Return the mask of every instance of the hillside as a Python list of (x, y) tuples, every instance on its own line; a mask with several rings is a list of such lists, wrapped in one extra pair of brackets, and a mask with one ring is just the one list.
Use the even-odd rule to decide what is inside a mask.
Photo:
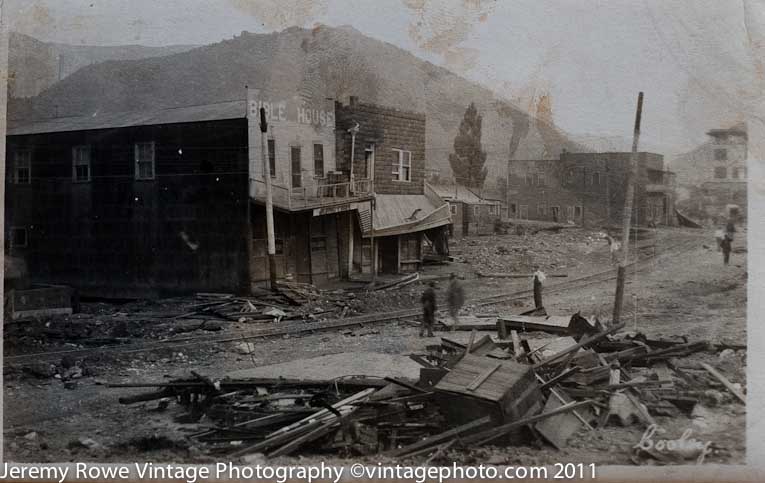
[(351, 27), (322, 27), (310, 30), (293, 27), (280, 32), (265, 34), (246, 33), (218, 43), (159, 58), (105, 62), (85, 67), (47, 89), (38, 96), (23, 102), (11, 100), (9, 110), (11, 119), (29, 119), (53, 116), (57, 109), (59, 115), (89, 115), (97, 111), (124, 111), (205, 103), (245, 98), (244, 85), (257, 86), (285, 96), (295, 92), (344, 100), (350, 95), (357, 95), (362, 102), (371, 102), (401, 109), (425, 112), (427, 116), (427, 150), (429, 167), (440, 169), (442, 177), (451, 175), (448, 158), (457, 129), (468, 104), (474, 101), (483, 117), (483, 144), (486, 151), (489, 176), (486, 188), (490, 189), (504, 180), (507, 160), (557, 156), (562, 149), (577, 151), (582, 149), (553, 126), (532, 117), (486, 89), (390, 44), (366, 36)]
[(38, 94), (52, 85), (61, 78), (65, 78), (83, 67), (92, 64), (109, 60), (131, 60), (168, 55), (189, 50), (195, 46), (180, 45), (156, 47), (150, 47), (138, 45), (102, 46), (73, 45), (43, 42), (29, 36), (16, 32), (11, 32), (9, 38), (9, 77), (8, 88), (10, 97), (30, 97)]

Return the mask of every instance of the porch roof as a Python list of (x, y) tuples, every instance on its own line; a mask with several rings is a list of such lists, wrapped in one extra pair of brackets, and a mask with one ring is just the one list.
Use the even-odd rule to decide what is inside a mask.
[(375, 194), (375, 207), (372, 218), (372, 229), (364, 233), (364, 237), (375, 236), (390, 236), (417, 232), (449, 224), (451, 223), (451, 216), (448, 204), (432, 196), (422, 195)]

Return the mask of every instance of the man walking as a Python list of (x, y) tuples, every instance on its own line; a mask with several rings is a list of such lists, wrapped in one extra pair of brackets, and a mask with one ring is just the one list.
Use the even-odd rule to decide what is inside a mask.
[(722, 228), (718, 228), (715, 233), (715, 236), (717, 244), (717, 250), (719, 253), (722, 249), (722, 243), (724, 236), (725, 238), (725, 233), (723, 229)]
[(432, 329), (434, 322), (434, 316), (436, 309), (436, 297), (434, 289), (434, 282), (430, 282), (428, 285), (421, 298), (421, 302), (423, 307), (423, 319), (419, 337), (423, 337), (426, 331), (428, 337), (434, 337)]
[(447, 297), (449, 312), (452, 322), (451, 330), (454, 331), (456, 326), (459, 322), (458, 317), (459, 312), (464, 303), (464, 291), (455, 274), (456, 273), (451, 273), (450, 278), (450, 283), (448, 288)]

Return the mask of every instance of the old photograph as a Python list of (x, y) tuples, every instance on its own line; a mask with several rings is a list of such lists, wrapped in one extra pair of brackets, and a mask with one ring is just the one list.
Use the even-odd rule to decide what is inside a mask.
[(3, 461), (34, 463), (165, 463), (207, 465), (368, 465), (528, 467), (550, 465), (550, 475), (592, 477), (597, 466), (739, 465), (746, 463), (747, 377), (748, 187), (753, 163), (763, 158), (765, 5), (757, 0), (640, 1), (462, 0), (185, 0), (110, 2), (91, 0), (8, 0), (1, 5), (7, 45), (7, 111), (5, 127), (3, 404)]

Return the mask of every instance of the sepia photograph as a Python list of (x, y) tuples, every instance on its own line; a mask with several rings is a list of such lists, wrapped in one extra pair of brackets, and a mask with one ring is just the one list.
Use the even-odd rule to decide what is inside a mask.
[[(512, 0), (204, 0), (7, 0), (1, 4), (7, 87), (4, 164), (3, 461), (36, 465), (54, 479), (105, 477), (93, 464), (130, 464), (131, 475), (143, 479), (282, 478), (273, 468), (292, 467), (297, 480), (420, 478), (422, 468), (448, 468), (437, 477), (594, 479), (602, 466), (744, 465), (747, 461), (748, 376), (747, 325), (751, 181), (765, 155), (765, 3), (755, 0)], [(207, 466), (213, 473), (194, 473), (182, 464)], [(78, 464), (58, 475), (50, 464)]]

